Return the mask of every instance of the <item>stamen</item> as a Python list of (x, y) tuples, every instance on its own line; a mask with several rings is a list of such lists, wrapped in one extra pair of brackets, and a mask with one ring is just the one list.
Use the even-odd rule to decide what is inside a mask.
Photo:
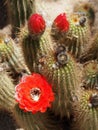
[(41, 94), (41, 90), (40, 89), (36, 87), (37, 88), (32, 88), (30, 92), (31, 97), (36, 103), (40, 98)]

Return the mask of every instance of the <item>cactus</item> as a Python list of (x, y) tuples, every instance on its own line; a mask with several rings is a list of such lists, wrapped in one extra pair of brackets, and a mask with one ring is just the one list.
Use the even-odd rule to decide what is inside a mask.
[[(52, 120), (53, 116), (52, 115), (52, 119), (51, 116), (49, 116), (48, 112), (44, 114), (41, 113), (33, 114), (29, 112), (25, 112), (19, 108), (19, 107), (16, 102), (14, 96), (15, 98), (15, 89), (14, 85), (11, 80), (9, 76), (7, 75), (8, 74), (2, 71), (1, 73), (0, 71), (0, 91), (2, 94), (0, 96), (0, 107), (4, 108), (4, 109), (9, 111), (10, 109), (12, 113), (12, 114), (16, 120), (17, 124), (19, 124), (22, 128), (23, 126), (26, 130), (30, 130), (45, 129), (49, 130), (51, 129), (55, 130), (59, 127), (60, 129), (60, 125), (58, 125), (58, 123), (59, 121), (54, 122), (54, 120)], [(56, 125), (53, 125), (54, 124)]]
[[(70, 118), (71, 112), (71, 106), (72, 100), (75, 90), (77, 86), (76, 85), (76, 80), (75, 71), (77, 67), (76, 68), (76, 63), (71, 56), (66, 50), (58, 52), (58, 51), (54, 53), (51, 49), (51, 52), (47, 55), (46, 56), (46, 60), (44, 61), (44, 65), (42, 65), (42, 68), (41, 73), (42, 73), (46, 76), (50, 83), (52, 83), (53, 89), (53, 90), (55, 93), (55, 101), (53, 102), (52, 109), (51, 109), (55, 114), (56, 115), (60, 115), (62, 119), (62, 117), (67, 116), (69, 118)], [(57, 50), (61, 50), (59, 49), (63, 46), (61, 45), (57, 47)], [(52, 46), (52, 43), (49, 45)], [(62, 100), (63, 99), (65, 100)]]
[(62, 124), (57, 124), (61, 122), (59, 120), (55, 120), (55, 121), (52, 119), (56, 119), (54, 117), (48, 114), (48, 112), (43, 113), (45, 114), (39, 113), (33, 114), (29, 112), (28, 113), (24, 112), (17, 106), (16, 106), (14, 110), (14, 114), (18, 123), (19, 124), (21, 124), (19, 125), (27, 130), (39, 130), (37, 129), (41, 130), (43, 129), (47, 130), (51, 130), (49, 129), (54, 130), (58, 130), (56, 129), (62, 130), (61, 125)]
[[(75, 7), (74, 12), (67, 18), (65, 13), (60, 14), (55, 18), (51, 27), (46, 25), (46, 21), (41, 14), (35, 13), (35, 0), (17, 0), (13, 2), (13, 0), (5, 0), (8, 8), (8, 13), (10, 15), (11, 24), (16, 34), (18, 28), (19, 28), (19, 32), (17, 36), (19, 39), (19, 46), (15, 44), (15, 42), (10, 36), (6, 35), (0, 35), (0, 93), (0, 109), (10, 112), (15, 119), (16, 123), (21, 127), (26, 130), (63, 130), (67, 129), (76, 130), (98, 130), (98, 69), (98, 56), (97, 49), (98, 51), (97, 43), (98, 39), (97, 36), (91, 35), (91, 27), (93, 26), (95, 17), (95, 13), (92, 7), (87, 4), (85, 4), (78, 8)], [(66, 124), (68, 127), (66, 128)]]
[[(62, 117), (66, 116), (70, 117), (71, 111), (71, 107), (72, 97), (74, 93), (75, 86), (76, 88), (75, 74), (74, 70), (76, 69), (76, 63), (75, 61), (69, 53), (67, 53), (66, 46), (65, 48), (64, 44), (59, 45), (55, 42), (56, 43), (51, 43), (53, 42), (48, 39), (51, 37), (47, 36), (51, 33), (49, 32), (51, 31), (47, 30), (39, 37), (41, 38), (37, 37), (35, 40), (30, 34), (30, 32), (25, 32), (23, 33), (24, 35), (23, 39), (22, 44), (23, 51), (26, 63), (31, 72), (35, 72), (40, 73), (46, 76), (50, 83), (52, 83), (53, 89), (55, 93), (55, 97), (56, 97), (55, 101), (54, 101), (52, 109), (56, 115), (60, 115)], [(60, 100), (63, 98), (65, 100)], [(46, 40), (47, 37), (47, 42)], [(62, 77), (63, 75), (63, 79)]]
[(88, 90), (86, 91), (80, 90), (78, 94), (78, 100), (75, 104), (74, 111), (74, 119), (72, 127), (72, 130), (96, 130), (98, 129), (98, 124), (97, 126), (98, 122), (98, 92), (96, 91)]
[(14, 95), (15, 93), (14, 88), (14, 83), (13, 85), (12, 81), (9, 76), (8, 77), (6, 73), (1, 71), (0, 74), (0, 93), (1, 91), (0, 98), (0, 106), (4, 107), (4, 108), (9, 110), (9, 109), (13, 108), (15, 104), (15, 100)]
[[(67, 19), (68, 19), (65, 15), (61, 14), (61, 15), (58, 19), (58, 16), (54, 21), (52, 29), (52, 35), (54, 38), (55, 39), (60, 39), (58, 40), (62, 42), (68, 47), (68, 51), (76, 58), (79, 59), (80, 55), (84, 52), (88, 45), (88, 41), (90, 36), (90, 29), (88, 24), (88, 20), (86, 16), (83, 16), (83, 14), (76, 12), (78, 13), (75, 13), (71, 14), (71, 15), (68, 21)], [(65, 26), (65, 28), (68, 28), (68, 27), (69, 26), (69, 27), (70, 28), (66, 30), (62, 30), (62, 27)], [(67, 24), (67, 21), (69, 22), (69, 25)], [(62, 18), (62, 22), (61, 20)], [(59, 33), (58, 31), (59, 29)], [(59, 20), (56, 20), (57, 19)], [(65, 21), (66, 19), (66, 22)], [(55, 27), (56, 26), (58, 27)]]
[(31, 14), (35, 12), (35, 8), (34, 5), (35, 0), (14, 0), (16, 1), (11, 0), (7, 0), (6, 3), (8, 7), (9, 17), (11, 23), (12, 23), (13, 30), (14, 32), (17, 31), (15, 32), (19, 31), (19, 28), (25, 25), (27, 21)]
[(13, 79), (14, 77), (15, 82), (17, 82), (17, 79), (20, 75), (21, 77), (21, 74), (25, 72), (25, 73), (29, 73), (29, 72), (25, 64), (24, 63), (24, 59), (20, 57), (22, 56), (21, 53), (21, 52), (18, 47), (18, 50), (17, 47), (11, 37), (5, 36), (3, 35), (0, 39), (0, 56), (1, 68), (5, 70), (6, 70), (7, 73), (8, 71), (9, 75), (11, 75)]
[(83, 77), (82, 86), (83, 87), (86, 89), (92, 89), (97, 90), (98, 88), (98, 72), (97, 67), (98, 69), (98, 63), (95, 61), (90, 61), (90, 62), (85, 64), (84, 67), (84, 73)]
[[(31, 16), (29, 21), (28, 23), (28, 27), (25, 27), (21, 30), (20, 35), (19, 35), (22, 41), (21, 40), (22, 44), (22, 48), (25, 60), (27, 65), (31, 72), (39, 72), (39, 68), (38, 64), (39, 56), (40, 58), (42, 54), (43, 57), (43, 50), (39, 49), (43, 47), (41, 46), (44, 46), (44, 44), (46, 41), (44, 37), (42, 37), (42, 34), (45, 28), (45, 26), (44, 19), (39, 14), (35, 14)], [(37, 21), (38, 22), (39, 22), (38, 28), (38, 32), (36, 32)], [(36, 23), (35, 24), (34, 28), (31, 23), (32, 22)], [(40, 32), (41, 27), (41, 25), (43, 29)], [(37, 20), (39, 19), (40, 21)]]
[(88, 49), (87, 47), (87, 51), (82, 54), (79, 61), (81, 62), (79, 63), (84, 63), (89, 61), (92, 60), (98, 60), (98, 34), (95, 34), (94, 39), (93, 37), (92, 42), (90, 46), (89, 47)]

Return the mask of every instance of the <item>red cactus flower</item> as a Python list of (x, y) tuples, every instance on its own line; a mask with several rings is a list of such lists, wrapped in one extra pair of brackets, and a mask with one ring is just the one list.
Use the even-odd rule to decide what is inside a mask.
[(54, 21), (53, 26), (54, 24), (54, 28), (55, 26), (59, 31), (64, 32), (68, 31), (69, 29), (69, 23), (66, 17), (66, 15), (67, 14), (63, 13), (59, 15), (58, 15)]
[(26, 76), (23, 76), (19, 84), (16, 86), (15, 90), (16, 94), (15, 92), (15, 98), (18, 103), (19, 103), (19, 107), (25, 111), (29, 111), (30, 112), (35, 113), (39, 111), (41, 112), (45, 112), (48, 107), (51, 107), (51, 102), (53, 102), (54, 98), (54, 93), (52, 92), (52, 88), (51, 86), (42, 75), (35, 73), (34, 74)]
[(30, 33), (33, 34), (39, 34), (44, 32), (46, 25), (45, 26), (45, 21), (41, 15), (37, 14), (32, 14), (34, 15), (31, 15), (28, 21), (28, 28)]

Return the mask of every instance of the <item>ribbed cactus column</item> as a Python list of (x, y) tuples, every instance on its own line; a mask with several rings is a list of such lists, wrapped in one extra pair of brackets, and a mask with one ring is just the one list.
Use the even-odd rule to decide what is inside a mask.
[(14, 95), (15, 93), (14, 88), (14, 84), (13, 84), (11, 79), (10, 78), (7, 74), (8, 73), (6, 73), (2, 71), (0, 73), (0, 107), (7, 109), (8, 109), (8, 110), (13, 108), (15, 104), (15, 100)]
[(70, 17), (68, 21), (68, 18), (67, 18), (65, 13), (58, 15), (54, 21), (52, 28), (52, 35), (54, 38), (55, 39), (59, 40), (65, 44), (68, 48), (68, 50), (74, 57), (79, 58), (80, 56), (85, 50), (88, 46), (89, 42), (88, 44), (90, 33), (90, 28), (89, 30), (88, 20), (86, 16), (82, 15), (83, 14), (76, 12), (78, 13), (73, 13)]
[(90, 62), (85, 64), (84, 67), (84, 71), (83, 69), (84, 73), (83, 76), (82, 87), (84, 87), (86, 89), (92, 89), (97, 90), (98, 88), (98, 65), (97, 61), (90, 61)]
[(13, 43), (11, 39), (11, 38), (4, 36), (0, 36), (0, 55), (1, 61), (5, 61), (9, 58), (7, 57), (10, 57), (11, 52), (13, 52), (14, 48), (13, 47)]
[(96, 34), (95, 34), (94, 38), (92, 40), (91, 44), (86, 51), (86, 52), (83, 53), (80, 58), (80, 63), (84, 63), (89, 61), (92, 60), (98, 60), (98, 33)]
[(78, 99), (74, 102), (73, 111), (74, 115), (73, 113), (74, 118), (73, 123), (72, 130), (97, 130), (98, 128), (98, 124), (97, 126), (98, 122), (98, 65), (97, 61), (89, 61), (91, 62), (87, 63), (83, 66), (84, 68), (83, 81), (80, 89), (79, 87), (76, 92), (77, 98)]
[(14, 33), (16, 29), (16, 32), (19, 28), (25, 25), (30, 15), (35, 12), (35, 8), (34, 4), (35, 0), (14, 0), (16, 1), (11, 0), (7, 0), (7, 2), (6, 2), (8, 6), (9, 17), (11, 21), (13, 28)]
[[(65, 44), (62, 44), (61, 41), (58, 45), (58, 41), (52, 41), (50, 35), (51, 33), (49, 29), (46, 30), (43, 34), (44, 35), (38, 35), (41, 29), (41, 33), (42, 33), (45, 26), (45, 25), (41, 23), (44, 23), (41, 16), (41, 20), (40, 17), (37, 13), (36, 18), (34, 13), (32, 20), (32, 22), (28, 22), (28, 27), (32, 25), (33, 28), (29, 28), (29, 32), (23, 32), (24, 35), (22, 41), (22, 46), (26, 63), (28, 66), (31, 72), (33, 71), (36, 72), (43, 74), (47, 79), (53, 87), (53, 90), (55, 94), (55, 102), (54, 100), (52, 107), (52, 111), (56, 114), (54, 115), (59, 115), (62, 117), (66, 116), (69, 117), (70, 117), (71, 109), (72, 98), (73, 98), (76, 87), (76, 80), (75, 76), (76, 64), (75, 60), (73, 59), (71, 55), (67, 52)], [(33, 25), (37, 25), (39, 27), (37, 28)], [(39, 32), (37, 33), (33, 32), (36, 30)], [(39, 21), (38, 19), (39, 17)]]
[(29, 73), (29, 72), (25, 64), (24, 63), (24, 58), (23, 60), (22, 55), (19, 47), (17, 47), (11, 37), (6, 36), (2, 36), (1, 38), (0, 36), (0, 63), (1, 63), (0, 65), (3, 70), (4, 68), (4, 70), (9, 72), (9, 73), (14, 79), (15, 80), (17, 76), (25, 71), (25, 73)]
[(60, 129), (58, 130), (63, 130), (61, 121), (57, 121), (56, 118), (57, 117), (49, 116), (47, 112), (45, 113), (39, 113), (33, 114), (29, 112), (24, 112), (17, 106), (16, 105), (14, 112), (15, 117), (17, 122), (20, 126), (26, 130), (55, 130)]
[(27, 113), (28, 112), (23, 112), (23, 110), (21, 110), (17, 105), (14, 112), (16, 119), (16, 120), (19, 124), (20, 126), (26, 130), (36, 130), (40, 129), (38, 130), (46, 129), (44, 124), (43, 124), (41, 119), (40, 116), (43, 116), (39, 114), (41, 113), (35, 114), (33, 114), (29, 112)]
[[(41, 73), (46, 76), (50, 83), (52, 84), (54, 93), (55, 93), (55, 101), (53, 102), (51, 110), (56, 114), (54, 115), (59, 115), (61, 118), (65, 116), (67, 116), (69, 119), (71, 114), (72, 108), (71, 110), (72, 106), (73, 99), (75, 92), (76, 87), (77, 89), (76, 80), (76, 76), (75, 74), (77, 70), (76, 69), (76, 63), (72, 57), (67, 51), (63, 44), (60, 45), (58, 47), (58, 45), (52, 50), (53, 49), (49, 49), (48, 54), (47, 56), (46, 54), (46, 58), (42, 67)], [(50, 48), (53, 47), (53, 43), (51, 42), (49, 42), (47, 46), (51, 45), (50, 46)], [(78, 83), (78, 79), (77, 77), (77, 81)]]
[(56, 130), (58, 128), (60, 129), (61, 124), (58, 124), (59, 121), (54, 121), (54, 117), (50, 115), (49, 114), (47, 108), (50, 108), (51, 106), (51, 104), (54, 100), (54, 93), (52, 92), (52, 88), (50, 84), (47, 81), (45, 77), (37, 73), (32, 73), (34, 74), (30, 75), (23, 76), (20, 82), (15, 88), (15, 98), (17, 102), (18, 102), (13, 111), (17, 121), (20, 125), (22, 127), (27, 130), (51, 130)]
[(86, 91), (82, 90), (84, 91), (80, 91), (78, 94), (78, 100), (76, 104), (75, 102), (74, 111), (74, 117), (75, 115), (73, 123), (72, 130), (97, 130), (98, 128), (98, 92), (96, 91), (88, 90)]
[(41, 51), (41, 47), (42, 48), (44, 43), (48, 41), (45, 40), (45, 37), (42, 37), (42, 33), (44, 32), (45, 28), (45, 22), (42, 16), (38, 14), (33, 14), (30, 18), (28, 22), (28, 29), (27, 27), (21, 30), (20, 37), (22, 41), (22, 48), (25, 60), (28, 67), (31, 72), (39, 72), (39, 67), (40, 69), (39, 65), (38, 67), (39, 57), (41, 57), (44, 55), (42, 54), (44, 50)]

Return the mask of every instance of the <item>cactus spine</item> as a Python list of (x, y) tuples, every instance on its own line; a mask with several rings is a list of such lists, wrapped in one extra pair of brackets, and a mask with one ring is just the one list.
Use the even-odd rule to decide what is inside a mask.
[[(72, 98), (74, 94), (76, 87), (76, 83), (75, 72), (74, 72), (76, 68), (75, 63), (75, 62), (71, 56), (67, 52), (63, 52), (63, 51), (57, 54), (57, 56), (58, 58), (56, 59), (55, 53), (51, 50), (46, 57), (46, 60), (43, 66), (42, 67), (42, 71), (41, 71), (43, 75), (45, 75), (49, 81), (52, 85), (53, 86), (53, 90), (55, 93), (55, 101), (54, 101), (52, 106), (52, 110), (55, 114), (56, 115), (60, 115), (62, 117), (67, 116), (69, 119), (71, 112), (71, 108)], [(51, 42), (50, 46), (53, 46), (53, 43)], [(67, 57), (68, 59), (65, 58)], [(63, 99), (65, 100), (62, 100)]]

